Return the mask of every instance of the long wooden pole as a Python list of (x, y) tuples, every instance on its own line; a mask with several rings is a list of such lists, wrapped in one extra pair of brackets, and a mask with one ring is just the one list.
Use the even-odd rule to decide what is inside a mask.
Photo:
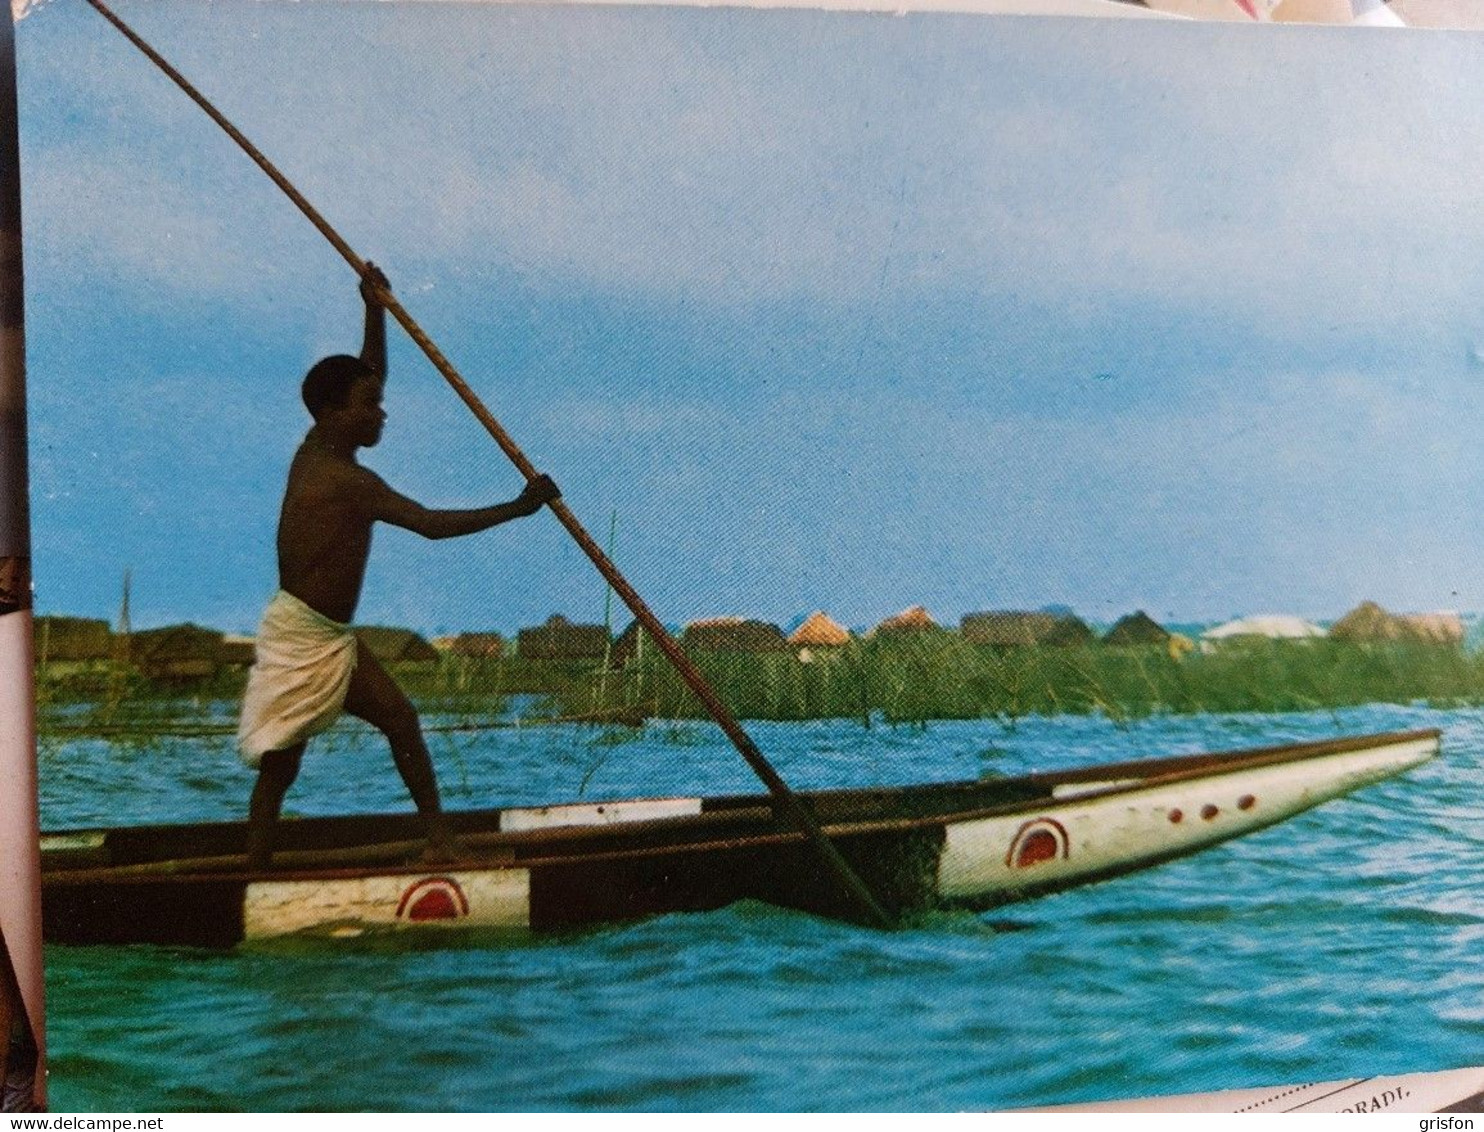
[[(548, 506), (663, 652), (792, 821), (806, 834), (865, 920), (887, 927), (891, 921), (864, 883), (828, 839), (811, 813), (803, 806), (676, 641), (560, 498)], [(266, 174), (267, 174), (362, 278), (368, 278), (365, 262), (283, 174), (182, 75), (99, 0), (87, 1), (208, 114)], [(388, 290), (378, 287), (379, 300), (433, 364), (528, 482), (538, 475), (537, 469), (436, 345)]]

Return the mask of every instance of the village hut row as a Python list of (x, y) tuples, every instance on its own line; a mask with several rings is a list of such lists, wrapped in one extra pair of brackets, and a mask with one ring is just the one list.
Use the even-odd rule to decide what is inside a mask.
[[(788, 631), (766, 621), (733, 616), (703, 619), (689, 623), (680, 634), (681, 646), (692, 653), (795, 654), (804, 662), (845, 646), (858, 637), (894, 639), (915, 634), (950, 633), (920, 605), (890, 616), (865, 633), (854, 633), (822, 611), (814, 611)], [(1197, 647), (1191, 638), (1164, 628), (1141, 609), (1120, 619), (1100, 636), (1072, 611), (1056, 608), (1039, 611), (996, 611), (965, 614), (957, 631), (968, 644), (993, 649), (1078, 647), (1098, 642), (1113, 647), (1161, 646), (1177, 657)], [(1351, 642), (1412, 641), (1458, 647), (1464, 640), (1463, 620), (1456, 613), (1392, 614), (1367, 601), (1343, 617), (1328, 631), (1295, 617), (1267, 616), (1230, 621), (1201, 635), (1201, 644), (1214, 648), (1223, 642), (1256, 638), (1291, 639), (1326, 635)], [(607, 658), (615, 667), (627, 663), (642, 647), (640, 627), (634, 622), (610, 646), (602, 626), (574, 626), (556, 616), (540, 629), (520, 631), (516, 655), (533, 658)]]
[(127, 633), (114, 633), (105, 620), (54, 616), (37, 617), (33, 631), (34, 652), (39, 664), (53, 671), (81, 670), (99, 663), (126, 664), (151, 679), (198, 679), (212, 676), (224, 666), (248, 666), (253, 658), (252, 638), (233, 636), (189, 623)]
[[(185, 680), (209, 677), (226, 668), (244, 668), (253, 662), (253, 639), (188, 624), (115, 634), (106, 621), (58, 616), (38, 617), (34, 632), (37, 661), (50, 666), (84, 666), (101, 662), (126, 663), (153, 680)], [(470, 632), (428, 640), (411, 629), (373, 626), (357, 629), (360, 638), (381, 662), (399, 665), (433, 663), (446, 656), (485, 660), (513, 657), (524, 660), (604, 662), (620, 668), (645, 648), (637, 621), (615, 639), (604, 625), (575, 623), (557, 614), (540, 625), (519, 630), (513, 644), (496, 632)], [(769, 622), (733, 616), (692, 621), (680, 633), (681, 646), (693, 653), (793, 654), (806, 662), (846, 646), (858, 636), (868, 639), (952, 632), (937, 623), (923, 606), (912, 606), (859, 635), (821, 611), (811, 612), (789, 632)], [(1178, 657), (1196, 646), (1189, 638), (1165, 629), (1141, 610), (1123, 617), (1100, 637), (1071, 611), (1056, 610), (975, 612), (962, 617), (957, 632), (967, 644), (998, 650), (1084, 646), (1097, 641), (1113, 647), (1164, 646)], [(1456, 647), (1464, 642), (1464, 624), (1457, 613), (1394, 614), (1367, 600), (1326, 629), (1294, 616), (1266, 615), (1236, 619), (1206, 630), (1199, 638), (1203, 649), (1250, 639), (1299, 640), (1324, 637), (1356, 643), (1409, 642)]]
[(1462, 616), (1455, 612), (1443, 612), (1400, 614), (1389, 612), (1373, 601), (1364, 601), (1326, 629), (1310, 621), (1287, 615), (1261, 615), (1233, 620), (1208, 630), (1201, 635), (1202, 645), (1209, 647), (1244, 639), (1304, 640), (1324, 637), (1359, 644), (1396, 642), (1460, 648), (1466, 639)]

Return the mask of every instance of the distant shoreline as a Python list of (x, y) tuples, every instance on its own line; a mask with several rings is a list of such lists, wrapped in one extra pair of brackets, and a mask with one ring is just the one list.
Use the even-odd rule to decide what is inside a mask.
[[(1324, 637), (1295, 641), (1240, 639), (1213, 648), (1172, 651), (1166, 643), (1120, 646), (1094, 641), (1058, 646), (975, 646), (953, 631), (938, 630), (854, 640), (840, 647), (758, 652), (699, 651), (691, 654), (711, 684), (738, 717), (751, 720), (859, 719), (863, 725), (925, 725), (938, 720), (991, 719), (1011, 730), (1023, 717), (1099, 714), (1123, 725), (1156, 715), (1326, 710), (1381, 703), (1484, 707), (1484, 651), (1421, 641), (1353, 642)], [(704, 719), (706, 712), (662, 656), (651, 648), (617, 666), (597, 658), (475, 658), (446, 655), (424, 661), (390, 662), (420, 712), (454, 717), (447, 726), (491, 726), (505, 716), (513, 697), (533, 697), (528, 722), (565, 721), (629, 726), (648, 720)], [(37, 669), (42, 736), (123, 736), (172, 730), (185, 736), (226, 733), (221, 713), (240, 697), (247, 666), (219, 667), (204, 675), (149, 678), (122, 662), (58, 662)]]

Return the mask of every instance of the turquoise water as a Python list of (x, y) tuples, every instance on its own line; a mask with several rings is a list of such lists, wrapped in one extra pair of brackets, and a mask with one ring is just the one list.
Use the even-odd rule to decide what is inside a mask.
[[(791, 785), (803, 787), (938, 780), (1421, 726), (1445, 728), (1442, 759), (1250, 837), (1151, 871), (983, 915), (944, 914), (908, 930), (884, 934), (752, 903), (557, 937), (524, 937), (460, 947), (278, 942), (221, 953), (177, 949), (51, 947), (47, 953), (52, 1105), (59, 1110), (490, 1109), (579, 1110), (949, 1110), (1009, 1107), (1457, 1067), (1484, 1063), (1484, 800), (1479, 789), (1484, 733), (1478, 713), (1390, 707), (1299, 715), (1157, 718), (1123, 730), (1100, 718), (1029, 719), (1010, 732), (993, 723), (939, 723), (922, 730), (842, 723), (754, 725), (753, 734)], [(432, 737), (449, 807), (753, 788), (750, 773), (713, 727), (652, 725), (635, 739), (591, 729), (545, 728)], [(43, 822), (48, 828), (240, 817), (252, 782), (224, 738), (128, 745), (83, 740), (47, 744), (42, 753)], [(287, 808), (302, 815), (404, 808), (409, 805), (377, 739), (346, 729), (313, 749)]]

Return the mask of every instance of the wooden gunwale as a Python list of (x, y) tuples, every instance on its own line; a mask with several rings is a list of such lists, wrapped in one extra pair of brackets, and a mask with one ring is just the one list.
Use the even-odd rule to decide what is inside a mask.
[[(242, 882), (353, 879), (373, 871), (381, 875), (425, 875), (431, 872), (468, 872), (628, 860), (798, 844), (809, 840), (801, 831), (778, 829), (735, 837), (599, 850), (441, 863), (409, 862), (378, 865), (368, 855), (404, 855), (422, 848), (421, 840), (311, 852), (319, 860), (338, 852), (358, 855), (361, 867), (272, 870), (250, 873), (241, 868), (241, 855), (88, 869), (63, 869), (43, 875), (46, 884), (79, 885), (97, 883), (189, 883), (230, 880)], [(917, 817), (821, 823), (827, 837), (849, 839), (943, 828), (951, 824), (1086, 803), (1204, 778), (1218, 779), (1262, 767), (1325, 758), (1442, 737), (1436, 728), (1231, 752), (1106, 764), (1059, 773), (1032, 774), (996, 783), (1031, 782), (1049, 785), (1070, 782), (1096, 782), (1140, 769), (1162, 771), (1071, 799), (1057, 800), (1049, 796)], [(494, 849), (539, 848), (552, 843), (578, 844), (607, 838), (634, 839), (653, 833), (683, 834), (701, 825), (776, 820), (770, 806), (725, 807), (700, 814), (594, 826), (576, 826), (464, 835), (464, 842)], [(946, 783), (886, 790), (847, 791), (841, 794), (883, 796), (972, 784)], [(838, 799), (833, 791), (805, 797)]]
[[(291, 868), (306, 858), (333, 861), (346, 859), (370, 865), (379, 865), (379, 858), (399, 858), (377, 872), (428, 872), (490, 868), (524, 867), (525, 860), (513, 857), (474, 858), (440, 863), (405, 861), (407, 855), (419, 853), (427, 846), (425, 840), (409, 840), (330, 849), (281, 852), (274, 858), (291, 867), (249, 872), (243, 868), (244, 854), (231, 854), (189, 859), (171, 859), (127, 865), (77, 869), (60, 869), (46, 875), (47, 882), (88, 883), (105, 880), (192, 878), (274, 880), (319, 876), (340, 876), (335, 870)], [(675, 817), (650, 819), (602, 826), (571, 826), (515, 831), (460, 834), (460, 842), (469, 847), (504, 849), (555, 841), (587, 841), (616, 836), (634, 839), (651, 832), (679, 832), (682, 827), (774, 819), (774, 813), (768, 805)], [(365, 873), (365, 868), (350, 869), (353, 876)], [(591, 855), (583, 854), (566, 859), (590, 859)]]
[(1424, 740), (1440, 740), (1442, 733), (1437, 727), (1407, 731), (1307, 742), (1142, 760), (1135, 760), (1053, 772), (1036, 772), (1023, 776), (1018, 780), (1038, 784), (1072, 784), (1080, 782), (1094, 782), (1134, 772), (1157, 775), (1163, 778), (1198, 776), (1202, 770), (1229, 763), (1255, 767), (1303, 760)]

